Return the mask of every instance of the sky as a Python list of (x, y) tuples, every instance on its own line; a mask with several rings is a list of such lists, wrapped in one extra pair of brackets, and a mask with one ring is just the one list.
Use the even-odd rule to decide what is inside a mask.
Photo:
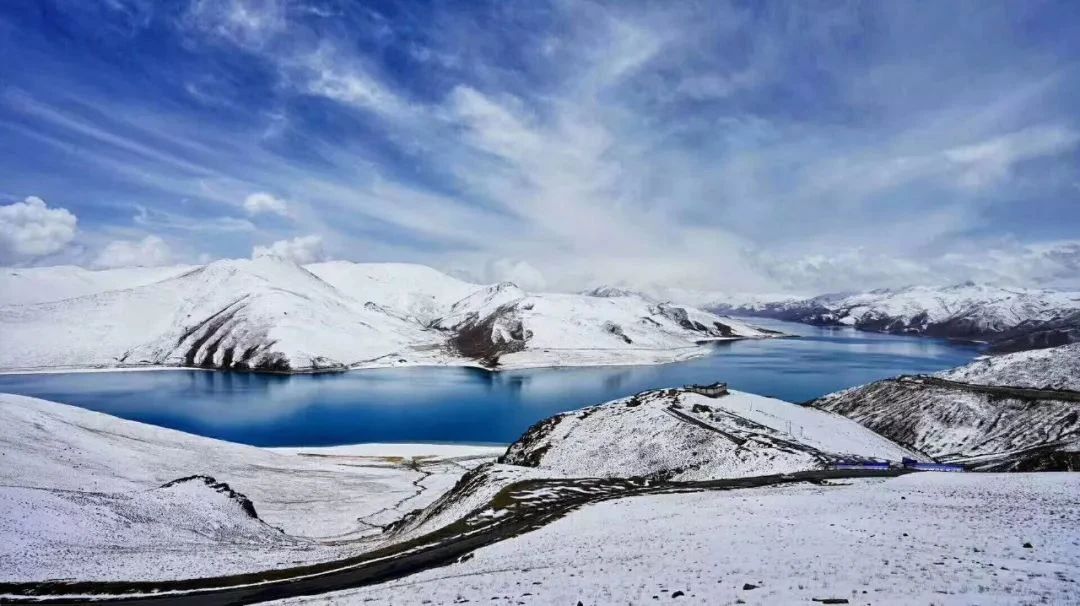
[(530, 290), (573, 290), (601, 285), (803, 294), (973, 280), (1013, 286), (1080, 287), (1080, 2), (1020, 2), (590, 2), (586, 1), (366, 2), (340, 0), (6, 0), (0, 8), (0, 264), (15, 266), (74, 264), (95, 268), (201, 262), (273, 254), (305, 263), (328, 259), (422, 263), (480, 282), (511, 280)]

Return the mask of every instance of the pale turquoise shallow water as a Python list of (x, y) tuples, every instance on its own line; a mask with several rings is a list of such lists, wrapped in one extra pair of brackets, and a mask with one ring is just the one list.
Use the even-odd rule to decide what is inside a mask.
[(263, 446), (306, 446), (374, 442), (436, 442), (507, 443), (515, 439), (532, 424), (555, 413), (630, 395), (646, 389), (726, 380), (732, 388), (800, 402), (843, 388), (899, 374), (931, 372), (963, 364), (979, 353), (975, 347), (931, 339), (863, 333), (844, 328), (820, 328), (794, 324), (753, 320), (758, 323), (802, 336), (796, 339), (741, 341), (718, 345), (709, 357), (669, 365), (527, 370), (493, 373), (465, 368), (410, 368), (367, 370), (339, 374), (286, 376), (196, 371), (0, 375), (0, 391), (37, 396), (148, 423), (237, 442)]

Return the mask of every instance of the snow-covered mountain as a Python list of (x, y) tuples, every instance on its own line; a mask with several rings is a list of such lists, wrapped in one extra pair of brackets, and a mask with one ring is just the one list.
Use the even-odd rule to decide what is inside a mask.
[(650, 300), (656, 300), (656, 297), (637, 290), (615, 286), (603, 285), (582, 291), (581, 294), (589, 296), (609, 298), (614, 297), (638, 297)]
[[(902, 289), (881, 289), (865, 293), (828, 295), (799, 300), (787, 298), (771, 301), (758, 298), (742, 301), (737, 298), (704, 306), (720, 313), (769, 317), (820, 325), (846, 325), (870, 331), (989, 341), (1011, 338), (1015, 349), (1062, 344), (1080, 336), (1075, 316), (1080, 310), (1080, 292), (1065, 292), (1037, 289), (1006, 288), (970, 283), (945, 287), (916, 286)], [(1066, 324), (1051, 334), (1054, 322)], [(1042, 335), (1026, 339), (1022, 336), (1042, 331)], [(1075, 317), (1071, 324), (1063, 319), (1068, 317)]]
[(737, 338), (764, 338), (778, 334), (739, 321), (692, 308), (652, 302), (637, 296), (598, 297), (569, 294), (527, 294), (511, 284), (499, 284), (477, 292), (454, 306), (449, 314), (435, 325), (454, 334), (448, 341), (461, 355), (485, 361), (486, 365), (503, 364), (517, 366), (558, 366), (571, 359), (575, 364), (591, 364), (668, 361), (697, 355), (698, 345), (707, 341)]
[(697, 309), (653, 304), (638, 298), (606, 299), (577, 295), (529, 294), (509, 283), (486, 286), (467, 283), (422, 266), (398, 264), (321, 263), (303, 267), (281, 258), (262, 257), (251, 260), (223, 260), (181, 271), (169, 270), (111, 273), (86, 279), (88, 294), (65, 299), (72, 290), (53, 288), (61, 271), (28, 270), (12, 278), (20, 292), (10, 298), (27, 300), (22, 290), (38, 290), (40, 301), (0, 306), (0, 369), (17, 369), (149, 366), (187, 366), (289, 372), (406, 364), (470, 364), (528, 366), (666, 362), (704, 354), (701, 340), (768, 337), (774, 334)]
[(979, 469), (998, 470), (1080, 470), (1080, 343), (1043, 350), (1017, 353), (984, 359), (932, 376), (902, 377), (880, 381), (825, 396), (810, 403), (814, 407), (844, 415), (896, 442), (942, 461), (960, 462)]

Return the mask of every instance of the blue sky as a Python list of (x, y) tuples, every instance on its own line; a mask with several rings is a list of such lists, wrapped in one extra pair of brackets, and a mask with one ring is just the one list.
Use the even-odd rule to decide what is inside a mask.
[(11, 265), (81, 264), (93, 267), (191, 262), (272, 252), (304, 260), (417, 261), (479, 280), (511, 279), (527, 288), (574, 289), (602, 283), (729, 290), (815, 292), (973, 279), (1006, 284), (1080, 287), (1080, 2), (609, 2), (347, 2), (343, 0), (102, 0), (10, 0), (0, 6), (0, 263)]

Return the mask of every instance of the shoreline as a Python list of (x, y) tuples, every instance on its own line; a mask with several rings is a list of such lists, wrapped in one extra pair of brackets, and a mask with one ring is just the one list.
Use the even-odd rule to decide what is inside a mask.
[[(436, 363), (431, 362), (387, 364), (369, 364), (361, 363), (344, 367), (282, 371), (247, 369), (230, 369), (196, 366), (148, 365), (135, 366), (85, 367), (76, 366), (36, 367), (0, 369), (0, 376), (63, 374), (80, 374), (146, 372), (192, 371), (280, 376), (341, 374), (356, 371), (413, 368), (467, 368), (494, 373), (510, 371), (565, 368), (572, 369), (624, 366), (654, 366), (683, 362), (707, 356), (710, 352), (709, 346), (714, 344), (757, 339), (741, 338), (711, 340), (684, 348), (647, 350), (676, 354), (661, 359), (638, 361), (630, 359), (602, 361), (582, 363), (551, 364), (546, 362), (509, 364), (492, 367), (465, 360), (460, 362)], [(558, 351), (578, 352), (594, 350), (580, 349), (567, 349)], [(387, 354), (387, 358), (397, 354)]]

